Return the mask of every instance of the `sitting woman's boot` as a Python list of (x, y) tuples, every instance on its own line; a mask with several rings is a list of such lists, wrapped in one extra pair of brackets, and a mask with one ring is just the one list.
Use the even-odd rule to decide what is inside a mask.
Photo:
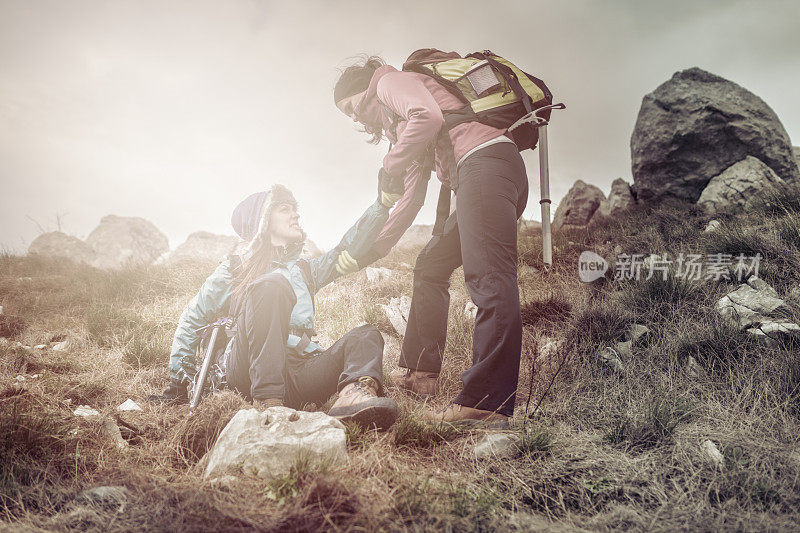
[(375, 379), (365, 376), (360, 378), (355, 382), (347, 384), (340, 392), (337, 400), (329, 410), (328, 414), (342, 421), (352, 421), (364, 427), (370, 427), (374, 426), (381, 430), (386, 429), (392, 425), (397, 418), (398, 408), (394, 400), (384, 397), (378, 397), (379, 386)]
[(189, 399), (188, 397), (187, 384), (171, 379), (168, 387), (159, 395), (151, 395), (146, 398), (148, 402), (165, 404), (166, 405), (175, 405), (188, 403)]

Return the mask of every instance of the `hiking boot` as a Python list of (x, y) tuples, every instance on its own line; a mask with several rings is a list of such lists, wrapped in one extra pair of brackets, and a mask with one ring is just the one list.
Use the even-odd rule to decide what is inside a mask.
[(448, 407), (441, 410), (427, 410), (423, 412), (422, 418), (427, 421), (436, 424), (442, 424), (446, 423), (456, 426), (470, 426), (495, 429), (508, 429), (510, 426), (509, 421), (509, 417), (493, 411), (483, 410), (452, 403)]
[(338, 398), (328, 412), (328, 414), (342, 421), (352, 421), (364, 427), (374, 426), (381, 430), (386, 429), (392, 425), (397, 418), (398, 408), (394, 400), (384, 397), (377, 397), (379, 386), (375, 379), (364, 375), (355, 382), (347, 384), (341, 391)]
[(434, 397), (437, 393), (438, 373), (421, 371), (417, 370), (407, 369), (401, 374), (397, 374), (393, 376), (393, 382), (399, 387), (417, 396), (422, 399)]
[(162, 394), (158, 395), (151, 395), (146, 398), (148, 402), (165, 404), (168, 405), (174, 405), (185, 404), (189, 402), (187, 385), (172, 379), (168, 388), (164, 390)]
[(252, 403), (255, 408), (259, 410), (264, 410), (268, 408), (275, 407), (279, 407), (283, 406), (282, 399), (278, 398), (268, 398), (270, 399), (256, 400), (254, 399)]

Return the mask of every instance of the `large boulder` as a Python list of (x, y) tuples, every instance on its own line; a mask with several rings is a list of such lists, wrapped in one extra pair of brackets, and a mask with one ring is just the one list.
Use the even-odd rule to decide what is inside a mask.
[(301, 458), (316, 463), (338, 464), (346, 461), (347, 455), (345, 426), (339, 421), (321, 412), (296, 411), (286, 407), (273, 407), (261, 412), (255, 409), (239, 410), (222, 431), (210, 452), (204, 476), (207, 480), (238, 472), (266, 478), (278, 477), (288, 474), (292, 466)]
[(695, 202), (710, 180), (732, 165), (748, 156), (754, 156), (774, 170), (778, 176), (788, 182), (800, 179), (800, 175), (787, 132), (774, 112), (763, 100), (735, 83), (697, 68), (692, 68), (674, 74), (672, 78), (644, 97), (631, 139), (631, 152), (634, 186), (638, 199), (647, 201), (667, 194)]
[(605, 196), (601, 190), (597, 187), (586, 183), (578, 179), (557, 207), (552, 224), (553, 229), (556, 230), (566, 227), (582, 227), (588, 225), (595, 212), (603, 201), (605, 201)]
[(93, 265), (98, 268), (118, 268), (130, 264), (150, 264), (169, 250), (168, 239), (150, 221), (137, 217), (121, 217), (114, 215), (107, 215), (101, 219), (100, 223), (87, 238), (86, 242), (92, 247), (96, 254)]
[(188, 260), (197, 260), (218, 261), (232, 252), (238, 242), (238, 238), (234, 236), (223, 235), (219, 235), (203, 231), (199, 231), (189, 235), (186, 241), (175, 249), (169, 256), (168, 261), (171, 263)]
[(800, 147), (794, 146), (792, 149), (793, 156), (797, 165), (800, 169)]
[(82, 240), (59, 231), (55, 231), (39, 235), (29, 246), (28, 253), (52, 257), (61, 257), (70, 259), (75, 261), (90, 264), (95, 258), (95, 254), (92, 248)]
[(707, 212), (712, 214), (724, 209), (732, 207), (744, 207), (752, 204), (765, 189), (784, 183), (773, 170), (755, 157), (748, 156), (743, 160), (738, 162), (728, 168), (719, 175), (712, 178), (701, 194), (698, 202)]
[(612, 183), (608, 199), (603, 199), (591, 219), (590, 223), (595, 223), (618, 216), (631, 208), (635, 205), (636, 201), (632, 194), (630, 185), (621, 178), (617, 178)]

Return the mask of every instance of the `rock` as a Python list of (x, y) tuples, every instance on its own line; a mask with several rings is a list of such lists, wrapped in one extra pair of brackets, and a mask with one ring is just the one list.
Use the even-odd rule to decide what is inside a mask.
[(788, 135), (776, 114), (763, 100), (735, 83), (697, 68), (691, 68), (674, 74), (672, 78), (644, 97), (631, 139), (631, 155), (634, 186), (638, 199), (647, 201), (667, 195), (695, 202), (710, 180), (732, 165), (748, 156), (753, 156), (763, 162), (785, 181), (792, 182), (800, 177), (797, 164), (794, 159)]
[(387, 280), (392, 278), (394, 274), (390, 269), (383, 267), (365, 267), (365, 272), (367, 280), (371, 283), (375, 283), (380, 281)]
[(787, 320), (776, 320), (762, 319), (760, 323), (753, 327), (747, 328), (746, 332), (769, 346), (774, 346), (787, 343), (793, 339), (800, 339), (800, 325)]
[(70, 342), (69, 340), (65, 340), (63, 341), (55, 344), (52, 349), (55, 351), (69, 351), (70, 347)]
[(641, 338), (646, 335), (650, 333), (650, 329), (646, 326), (641, 324), (633, 324), (629, 327), (628, 334), (628, 338), (631, 343), (634, 344)]
[(783, 180), (777, 176), (773, 170), (755, 157), (747, 156), (710, 180), (708, 184), (702, 192), (698, 201), (698, 205), (704, 208), (707, 213), (714, 213), (732, 207), (746, 207), (752, 205), (766, 189), (784, 184)]
[(167, 263), (175, 263), (183, 261), (220, 261), (226, 256), (231, 253), (236, 246), (238, 239), (236, 236), (220, 235), (204, 231), (201, 231), (190, 234), (184, 242), (168, 255)]
[(395, 330), (400, 336), (404, 337), (410, 311), (411, 303), (411, 297), (404, 296), (392, 298), (389, 304), (378, 304), (383, 311)]
[(296, 411), (286, 407), (274, 407), (261, 412), (255, 409), (240, 410), (224, 428), (210, 452), (204, 478), (211, 479), (238, 471), (266, 478), (286, 475), (297, 459), (303, 457), (317, 463), (328, 462), (335, 465), (347, 460), (346, 436), (344, 424), (322, 412)]
[(325, 252), (317, 246), (315, 242), (310, 239), (306, 239), (304, 243), (301, 255), (307, 258), (316, 258), (322, 256)]
[(631, 191), (630, 185), (621, 178), (617, 178), (612, 183), (608, 199), (602, 199), (595, 213), (592, 216), (590, 223), (593, 224), (606, 220), (612, 219), (627, 211), (634, 206), (636, 202)]
[(22, 382), (26, 381), (27, 378), (25, 376), (21, 375), (17, 375), (14, 380), (18, 382)]
[(76, 503), (94, 505), (110, 508), (118, 507), (121, 512), (129, 499), (129, 492), (127, 488), (120, 486), (101, 486), (86, 490), (77, 495), (75, 499)]
[(583, 227), (589, 224), (591, 219), (601, 202), (605, 200), (605, 196), (600, 189), (593, 185), (590, 185), (578, 179), (557, 207), (553, 220), (552, 226), (553, 230), (557, 230), (563, 227)]
[(800, 167), (800, 147), (794, 146), (793, 145), (792, 150), (793, 156), (798, 167)]
[(426, 245), (432, 236), (433, 225), (423, 225), (415, 224), (409, 227), (400, 239), (395, 247), (401, 249), (415, 249), (420, 248)]
[(705, 232), (703, 233), (708, 233), (716, 231), (722, 226), (721, 222), (715, 219), (710, 221), (709, 222), (703, 231)]
[(724, 457), (715, 444), (711, 440), (707, 440), (702, 443), (700, 447), (702, 452), (707, 460), (717, 468), (721, 468), (724, 463)]
[(494, 457), (510, 457), (514, 455), (518, 452), (517, 443), (516, 439), (507, 433), (487, 433), (476, 443), (472, 451), (475, 459), (479, 460)]
[(3, 313), (3, 306), (0, 306), (0, 315), (4, 314)]
[(478, 307), (471, 301), (467, 301), (465, 305), (464, 311), (464, 315), (466, 319), (474, 321), (477, 317)]
[(715, 307), (720, 314), (732, 323), (744, 328), (760, 323), (766, 319), (788, 311), (789, 309), (785, 302), (779, 298), (777, 292), (765, 282), (759, 278), (750, 278), (747, 283), (741, 285), (735, 290), (722, 297), (717, 303)]
[(531, 220), (520, 218), (517, 223), (517, 227), (518, 235), (527, 234), (532, 234), (541, 232), (541, 222), (535, 220)]
[(34, 346), (34, 349), (41, 350), (45, 350), (47, 347), (48, 346), (44, 344), (41, 344)]
[(135, 402), (129, 398), (127, 400), (117, 407), (117, 411), (142, 411), (142, 408)]
[(697, 378), (702, 377), (705, 373), (702, 367), (701, 367), (693, 356), (689, 356), (687, 362), (686, 369), (689, 376), (693, 378)]
[(30, 245), (28, 249), (28, 254), (36, 254), (49, 257), (60, 257), (70, 259), (79, 263), (91, 264), (97, 256), (91, 246), (79, 239), (59, 231), (40, 234)]
[(115, 421), (107, 418), (103, 421), (102, 430), (106, 437), (116, 444), (117, 448), (122, 449), (127, 448), (129, 445), (122, 436), (120, 429)]
[(614, 345), (614, 349), (617, 353), (620, 358), (625, 359), (631, 359), (633, 356), (632, 348), (633, 342), (631, 341), (627, 341), (623, 342), (619, 342)]
[(81, 405), (72, 413), (76, 416), (89, 417), (95, 416), (99, 416), (99, 412), (89, 406), (85, 405)]
[(613, 371), (617, 373), (622, 373), (624, 370), (624, 365), (618, 352), (613, 347), (605, 347), (600, 353), (600, 360)]
[(115, 269), (130, 264), (150, 264), (169, 249), (167, 237), (163, 234), (149, 221), (136, 217), (121, 217), (114, 215), (109, 215), (102, 218), (99, 225), (91, 232), (86, 241), (95, 252), (96, 256), (92, 263), (96, 268)]

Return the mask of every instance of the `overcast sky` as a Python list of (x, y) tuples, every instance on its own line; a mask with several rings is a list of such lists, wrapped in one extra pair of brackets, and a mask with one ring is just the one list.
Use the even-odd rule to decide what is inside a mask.
[[(106, 214), (146, 217), (167, 235), (173, 249), (195, 230), (230, 234), (230, 212), (240, 199), (277, 181), (291, 187), (301, 204), (301, 220), (310, 237), (328, 249), (375, 198), (376, 175), (387, 145), (372, 146), (334, 106), (331, 92), (338, 72), (354, 54), (380, 54), (397, 67), (415, 49), (429, 47), (466, 52), (490, 48), (548, 83), (557, 100), (566, 102), (568, 109), (554, 116), (550, 129), (551, 189), (555, 204), (578, 178), (607, 190), (616, 176), (631, 181), (629, 141), (642, 97), (678, 71), (695, 65), (738, 83), (761, 97), (775, 110), (795, 144), (800, 144), (800, 1), (536, 1), (308, 2), (236, 1), (72, 1), (0, 0), (0, 248), (21, 253), (42, 229), (57, 229), (85, 238)], [(538, 218), (538, 160), (535, 151), (524, 154), (532, 186), (526, 218)], [(438, 182), (433, 179), (418, 224), (433, 222)]]

